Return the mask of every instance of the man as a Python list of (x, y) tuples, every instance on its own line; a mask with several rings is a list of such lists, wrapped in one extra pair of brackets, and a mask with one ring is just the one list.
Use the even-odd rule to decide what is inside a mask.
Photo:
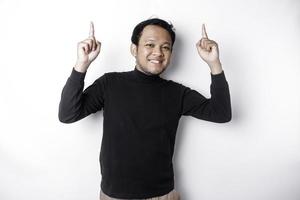
[(189, 115), (204, 120), (221, 123), (231, 121), (231, 107), (229, 89), (219, 57), (218, 43), (208, 38), (204, 24), (202, 28), (202, 38), (196, 45), (199, 55), (208, 65), (211, 71), (211, 98), (207, 99), (198, 92), (173, 81), (162, 79), (159, 75), (169, 66), (175, 40), (175, 33), (172, 25), (161, 19), (153, 18), (141, 22), (134, 28), (131, 39), (131, 52), (136, 60), (135, 68), (131, 71), (106, 73), (83, 91), (85, 74), (89, 66), (98, 55), (100, 51), (101, 43), (95, 39), (93, 23), (91, 23), (89, 38), (78, 44), (78, 58), (70, 76), (63, 89), (59, 109), (59, 121), (70, 124), (102, 109), (104, 117), (103, 126), (103, 135), (100, 156), (101, 173), (102, 175), (100, 200), (110, 199), (148, 199), (152, 198), (159, 199), (179, 199), (179, 195), (174, 189), (174, 177), (172, 160), (174, 149), (176, 131), (180, 117)]

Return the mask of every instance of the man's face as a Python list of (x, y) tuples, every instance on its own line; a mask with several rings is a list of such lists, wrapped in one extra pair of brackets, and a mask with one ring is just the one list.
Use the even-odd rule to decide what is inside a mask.
[(141, 71), (147, 74), (152, 75), (157, 75), (162, 73), (169, 65), (172, 51), (172, 41), (168, 31), (158, 26), (154, 25), (147, 25), (143, 30), (139, 41), (138, 46), (132, 44), (131, 48), (131, 52), (136, 59), (137, 68)]

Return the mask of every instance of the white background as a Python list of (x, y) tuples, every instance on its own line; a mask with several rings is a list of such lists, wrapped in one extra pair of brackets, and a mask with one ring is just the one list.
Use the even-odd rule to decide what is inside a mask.
[(58, 119), (58, 108), (61, 91), (76, 61), (77, 43), (88, 37), (90, 20), (94, 21), (96, 38), (103, 43), (100, 55), (90, 67), (85, 80), (86, 87), (105, 72), (133, 70), (134, 60), (129, 51), (131, 32), (137, 23), (154, 15), (170, 21), (175, 25), (177, 36), (172, 63), (162, 76), (168, 79), (172, 79), (192, 88), (209, 97), (210, 73), (209, 68), (198, 55), (195, 45), (201, 36), (201, 24), (205, 23), (209, 37), (219, 44), (221, 61), (230, 86), (233, 114), (232, 122), (224, 124), (217, 124), (188, 117), (181, 118), (177, 133), (174, 159), (175, 181), (175, 189), (179, 191), (183, 200), (298, 200), (300, 196), (300, 121), (300, 1), (294, 0), (253, 0), (249, 1), (227, 0), (188, 0), (180, 1), (168, 0), (136, 1), (99, 0), (71, 1), (53, 0), (49, 1), (31, 0), (0, 0), (0, 66), (1, 70), (0, 127), (0, 200), (28, 199), (33, 200), (77, 200), (98, 199), (101, 178), (98, 158), (102, 136), (102, 111), (73, 124), (61, 124)]

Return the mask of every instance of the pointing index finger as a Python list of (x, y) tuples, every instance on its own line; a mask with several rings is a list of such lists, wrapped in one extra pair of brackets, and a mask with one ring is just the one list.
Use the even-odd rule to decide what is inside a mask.
[(204, 38), (208, 38), (205, 26), (205, 24), (202, 24), (202, 37)]
[(90, 23), (90, 28), (89, 37), (93, 38), (94, 36), (94, 25), (92, 21)]

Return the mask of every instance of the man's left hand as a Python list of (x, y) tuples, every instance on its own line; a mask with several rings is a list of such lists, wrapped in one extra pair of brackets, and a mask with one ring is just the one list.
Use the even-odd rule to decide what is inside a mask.
[(209, 66), (211, 70), (212, 73), (215, 74), (221, 73), (222, 71), (221, 63), (219, 59), (219, 53), (218, 44), (214, 41), (209, 39), (206, 31), (204, 23), (202, 26), (202, 37), (200, 41), (196, 44), (197, 49), (200, 56)]

